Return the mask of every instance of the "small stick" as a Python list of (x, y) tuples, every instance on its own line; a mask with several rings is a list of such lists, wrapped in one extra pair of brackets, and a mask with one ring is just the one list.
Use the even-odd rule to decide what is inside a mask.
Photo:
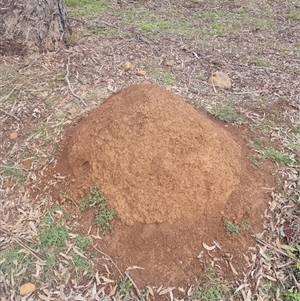
[(233, 92), (230, 94), (238, 95), (247, 94), (258, 93), (267, 92), (267, 90), (258, 90), (254, 91), (249, 91), (237, 92)]
[(24, 244), (21, 240), (22, 238), (6, 230), (1, 227), (0, 230), (1, 231), (13, 237), (17, 243), (25, 249), (29, 251), (33, 256), (42, 262), (44, 262), (44, 260), (43, 260), (38, 256), (34, 253), (39, 253), (28, 246)]
[(9, 94), (6, 95), (0, 99), (0, 102), (3, 102), (7, 100), (14, 91), (15, 91), (16, 87), (14, 87)]
[(88, 106), (87, 105), (83, 99), (79, 95), (75, 94), (72, 88), (68, 77), (69, 77), (69, 68), (70, 58), (68, 58), (68, 62), (66, 66), (67, 73), (65, 78), (68, 84), (69, 89), (72, 95), (78, 99), (82, 102), (84, 106)]
[(12, 114), (5, 111), (6, 110), (0, 109), (0, 111), (4, 113), (4, 114), (13, 118), (20, 122), (22, 121), (19, 119), (19, 118)]
[(135, 288), (138, 294), (138, 296), (141, 300), (142, 299), (141, 296), (141, 295), (140, 291), (135, 283), (127, 271), (125, 271), (125, 274), (126, 276), (131, 282)]
[(112, 263), (118, 271), (120, 274), (122, 278), (123, 276), (123, 274), (122, 273), (115, 262), (114, 262), (110, 256), (105, 253), (101, 251), (97, 248), (94, 246), (93, 247), (94, 249), (101, 254), (107, 257)]
[(255, 237), (256, 241), (262, 244), (267, 246), (280, 254), (285, 256), (290, 257), (289, 255), (279, 249), (268, 243), (260, 239)]

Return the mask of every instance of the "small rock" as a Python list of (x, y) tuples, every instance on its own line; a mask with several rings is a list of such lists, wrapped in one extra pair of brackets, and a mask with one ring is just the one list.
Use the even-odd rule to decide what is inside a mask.
[(22, 166), (23, 165), (25, 169), (30, 170), (32, 165), (32, 158), (26, 158), (28, 159), (24, 159), (22, 162)]
[(137, 69), (136, 75), (139, 76), (145, 76), (146, 75), (146, 71), (145, 71), (141, 69)]
[(33, 292), (36, 290), (36, 286), (33, 284), (31, 283), (27, 283), (23, 285), (20, 288), (20, 295), (23, 296)]
[(219, 71), (217, 71), (213, 73), (212, 76), (209, 77), (208, 82), (214, 85), (215, 86), (220, 87), (226, 89), (231, 89), (231, 81), (229, 77), (226, 73)]
[(123, 66), (123, 68), (125, 71), (129, 71), (134, 69), (134, 66), (128, 61), (126, 61)]
[(69, 109), (68, 112), (70, 115), (74, 115), (77, 111), (77, 109), (73, 107), (74, 108)]
[(14, 139), (18, 138), (18, 133), (16, 132), (12, 132), (10, 135), (10, 139), (14, 140)]

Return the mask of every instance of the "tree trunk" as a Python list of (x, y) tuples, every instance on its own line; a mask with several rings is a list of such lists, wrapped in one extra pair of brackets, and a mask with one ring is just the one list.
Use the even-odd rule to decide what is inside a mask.
[(71, 35), (71, 31), (63, 4), (61, 0), (0, 0), (0, 55), (9, 54), (22, 55), (34, 52), (54, 51), (63, 45), (67, 45)]

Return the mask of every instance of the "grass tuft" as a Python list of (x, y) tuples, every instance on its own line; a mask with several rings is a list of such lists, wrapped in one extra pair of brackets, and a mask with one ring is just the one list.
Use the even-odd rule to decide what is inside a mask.
[(69, 8), (72, 15), (77, 16), (93, 16), (98, 15), (105, 12), (107, 9), (107, 5), (105, 1), (103, 0), (64, 0), (64, 4), (65, 4), (67, 8)]

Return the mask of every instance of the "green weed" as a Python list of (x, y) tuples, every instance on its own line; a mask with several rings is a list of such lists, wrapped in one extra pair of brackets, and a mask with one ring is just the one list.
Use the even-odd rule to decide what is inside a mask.
[(233, 224), (233, 223), (228, 220), (226, 220), (225, 223), (225, 229), (228, 236), (230, 236), (234, 234), (239, 234), (240, 228), (240, 226), (238, 225)]
[(81, 250), (82, 250), (91, 244), (91, 242), (88, 237), (87, 237), (83, 235), (78, 235), (75, 239), (75, 243), (77, 247)]
[(87, 259), (79, 255), (74, 252), (72, 254), (72, 261), (74, 266), (77, 271), (82, 272), (87, 272), (87, 274), (91, 275), (92, 273), (92, 267), (91, 262)]
[(0, 251), (0, 270), (4, 275), (6, 279), (12, 279), (12, 275), (14, 278), (16, 282), (18, 280), (14, 275), (18, 275), (25, 279), (29, 280), (35, 268), (34, 263), (29, 253), (22, 248), (18, 246), (14, 246), (10, 248)]
[(251, 227), (248, 221), (249, 220), (244, 219), (238, 224), (234, 224), (230, 221), (229, 220), (225, 220), (224, 224), (225, 230), (228, 236), (232, 236), (232, 235), (236, 234), (240, 235), (240, 231), (242, 230), (246, 231), (250, 229)]
[(103, 233), (103, 234), (107, 234), (113, 231), (113, 227), (112, 227), (111, 223), (113, 219), (117, 214), (116, 210), (113, 208), (108, 208), (107, 205), (107, 201), (102, 191), (100, 190), (99, 189), (97, 185), (90, 187), (90, 194), (80, 202), (79, 207), (81, 211), (83, 211), (89, 208), (94, 208), (95, 210), (95, 224), (99, 227), (100, 227)]
[(49, 221), (40, 226), (39, 231), (39, 236), (40, 242), (43, 248), (50, 248), (57, 249), (65, 247), (66, 243), (67, 238), (68, 239), (69, 235), (68, 231), (65, 225), (58, 225), (53, 221), (49, 222)]
[(216, 116), (221, 120), (225, 122), (229, 122), (238, 124), (242, 124), (244, 123), (244, 119), (239, 115), (231, 102), (227, 102), (229, 103), (223, 104), (212, 109), (211, 113)]
[(197, 299), (203, 301), (221, 301), (226, 300), (229, 296), (229, 291), (228, 287), (224, 284), (222, 282), (220, 278), (219, 278), (214, 270), (210, 270), (209, 274), (206, 276), (208, 280), (208, 283), (198, 287), (196, 291), (195, 290), (195, 295)]
[(131, 280), (126, 277), (120, 281), (119, 288), (119, 292), (122, 297), (123, 300), (129, 300), (130, 298), (130, 292), (133, 286), (133, 284)]

